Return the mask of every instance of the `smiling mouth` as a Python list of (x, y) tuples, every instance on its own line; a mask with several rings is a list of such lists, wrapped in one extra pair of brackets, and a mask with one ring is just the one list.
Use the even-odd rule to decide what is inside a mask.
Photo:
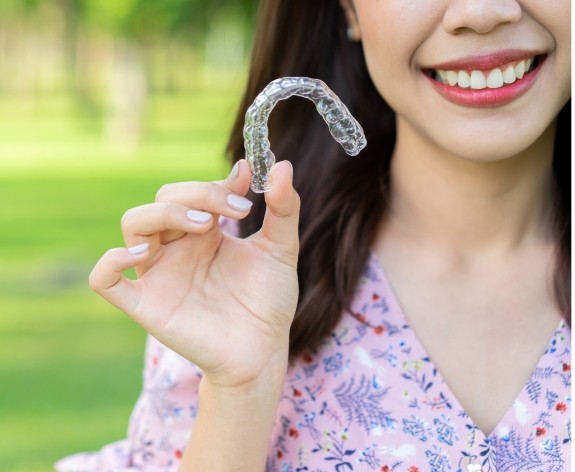
[(437, 82), (462, 89), (468, 89), (479, 90), (487, 88), (492, 89), (497, 89), (513, 83), (522, 80), (524, 76), (532, 71), (540, 65), (543, 61), (545, 56), (536, 55), (529, 58), (518, 61), (510, 62), (496, 68), (485, 70), (444, 70), (432, 69), (426, 70), (423, 72)]

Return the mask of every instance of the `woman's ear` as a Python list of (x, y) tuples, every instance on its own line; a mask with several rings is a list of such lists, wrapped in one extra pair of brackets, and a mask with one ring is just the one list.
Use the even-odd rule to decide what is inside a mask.
[(344, 11), (347, 23), (347, 28), (346, 33), (349, 41), (361, 41), (361, 32), (354, 5), (353, 4), (353, 0), (339, 0), (341, 6)]

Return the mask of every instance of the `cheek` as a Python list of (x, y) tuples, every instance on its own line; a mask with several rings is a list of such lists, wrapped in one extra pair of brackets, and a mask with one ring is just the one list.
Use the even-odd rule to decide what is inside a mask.
[(402, 97), (407, 88), (407, 84), (410, 79), (409, 75), (410, 69), (407, 60), (403, 60), (397, 54), (393, 54), (391, 48), (384, 48), (370, 47), (369, 43), (364, 43), (364, 52), (367, 68), (372, 81), (379, 94), (395, 112), (407, 105)]
[(555, 0), (551, 1), (529, 0), (523, 0), (523, 9), (528, 14), (538, 23), (549, 32), (550, 35), (554, 38), (556, 46), (559, 52), (563, 49), (568, 50), (570, 57), (571, 43), (571, 0)]
[(417, 73), (411, 63), (412, 49), (408, 48), (404, 49), (406, 45), (405, 41), (394, 42), (398, 36), (379, 33), (376, 38), (372, 37), (366, 37), (363, 42), (364, 54), (368, 71), (375, 88), (391, 108), (396, 112), (404, 113), (413, 106), (412, 99), (417, 87), (415, 78)]
[(377, 22), (372, 19), (365, 22), (370, 27), (362, 27), (362, 44), (367, 67), (373, 82), (380, 93), (388, 100), (395, 92), (393, 83), (399, 84), (404, 83), (411, 69), (411, 58), (416, 45), (411, 42), (413, 37), (395, 23), (381, 21)]
[(437, 6), (437, 0), (357, 0), (355, 4), (357, 16), (361, 33), (365, 59), (372, 79), (378, 90), (388, 101), (392, 102), (397, 89), (403, 87), (416, 70), (413, 64), (413, 59), (420, 47), (434, 32), (441, 24), (441, 13)]
[(572, 65), (571, 34), (571, 4), (570, 0), (559, 0), (544, 2), (540, 2), (533, 0), (525, 0), (525, 7), (532, 16), (534, 20), (547, 30), (549, 34), (553, 39), (555, 49), (552, 56), (555, 91), (558, 96), (558, 101), (557, 106), (560, 108), (568, 99), (571, 95), (571, 79)]

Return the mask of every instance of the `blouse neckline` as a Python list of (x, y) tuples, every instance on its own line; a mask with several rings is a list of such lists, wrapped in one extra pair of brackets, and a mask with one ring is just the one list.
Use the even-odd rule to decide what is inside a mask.
[(382, 290), (386, 295), (387, 308), (390, 312), (394, 312), (399, 318), (403, 328), (408, 331), (413, 340), (413, 347), (418, 350), (418, 355), (423, 359), (428, 359), (437, 373), (437, 378), (447, 392), (454, 406), (465, 415), (482, 441), (488, 441), (492, 437), (497, 435), (497, 431), (505, 425), (512, 421), (512, 417), (516, 414), (514, 406), (517, 402), (522, 400), (527, 394), (527, 388), (529, 381), (537, 371), (542, 370), (550, 366), (549, 357), (545, 354), (555, 347), (557, 337), (562, 335), (568, 344), (570, 337), (570, 330), (563, 317), (559, 322), (544, 350), (522, 387), (505, 412), (497, 422), (492, 431), (488, 434), (479, 428), (476, 423), (463, 406), (446, 381), (441, 371), (428, 354), (424, 346), (401, 307), (388, 279), (382, 264), (375, 252), (371, 251), (368, 263), (376, 273), (376, 279), (382, 286)]

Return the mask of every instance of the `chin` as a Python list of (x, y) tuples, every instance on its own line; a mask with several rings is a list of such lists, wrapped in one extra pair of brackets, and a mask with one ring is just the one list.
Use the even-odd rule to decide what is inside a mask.
[[(554, 140), (555, 129), (554, 122), (544, 130), (534, 129), (514, 129), (512, 133), (499, 133), (495, 130), (492, 132), (472, 133), (468, 136), (444, 136), (439, 146), (449, 153), (470, 161), (487, 163), (501, 161), (519, 156), (532, 156), (544, 158), (552, 153)], [(484, 138), (477, 139), (478, 135)]]

